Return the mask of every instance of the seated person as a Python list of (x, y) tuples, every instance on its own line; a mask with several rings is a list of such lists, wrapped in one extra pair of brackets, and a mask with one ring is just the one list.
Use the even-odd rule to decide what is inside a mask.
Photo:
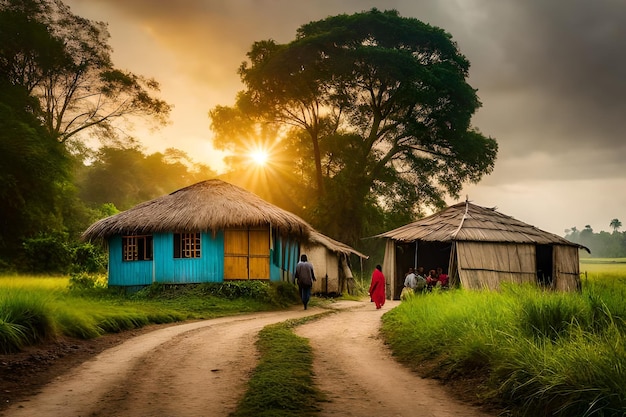
[(439, 284), (444, 288), (448, 288), (449, 284), (449, 276), (442, 271), (444, 270), (440, 267), (437, 268), (437, 273)]
[(420, 266), (417, 270), (416, 276), (416, 280), (417, 284), (416, 285), (415, 292), (423, 292), (425, 289), (427, 284), (426, 279), (426, 277), (424, 273), (424, 268)]
[(428, 291), (432, 291), (432, 288), (436, 286), (439, 281), (438, 276), (436, 270), (432, 269), (433, 270), (430, 270), (428, 275), (426, 279), (427, 287)]
[(409, 288), (412, 290), (415, 290), (417, 282), (415, 273), (414, 272), (414, 268), (410, 267), (412, 268), (409, 268), (408, 274), (406, 275), (404, 283), (404, 287)]

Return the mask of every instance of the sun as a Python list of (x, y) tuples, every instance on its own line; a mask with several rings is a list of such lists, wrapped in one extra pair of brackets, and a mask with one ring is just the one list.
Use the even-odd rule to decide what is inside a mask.
[(260, 166), (264, 166), (268, 163), (269, 157), (269, 155), (267, 151), (263, 150), (256, 150), (252, 152), (249, 155), (251, 159), (256, 165)]

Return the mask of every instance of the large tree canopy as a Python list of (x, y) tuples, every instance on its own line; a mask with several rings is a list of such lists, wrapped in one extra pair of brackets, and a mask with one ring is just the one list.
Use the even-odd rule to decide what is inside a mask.
[(464, 183), (477, 181), (492, 171), (497, 153), (497, 141), (483, 135), (471, 125), (471, 118), (480, 105), (476, 92), (467, 82), (469, 63), (445, 31), (412, 18), (402, 18), (395, 10), (383, 12), (373, 9), (368, 12), (336, 16), (304, 25), (297, 32), (296, 39), (285, 45), (269, 40), (254, 43), (239, 72), (246, 89), (239, 93), (234, 108), (218, 106), (209, 113), (216, 133), (216, 146), (235, 148), (243, 145), (265, 125), (274, 126), (275, 138), (300, 152), (294, 156), (294, 165), (311, 173), (302, 177), (316, 194), (315, 213), (310, 220), (325, 232), (348, 242), (355, 242), (364, 230), (374, 208), (390, 213), (404, 213), (404, 217), (420, 215), (426, 206), (443, 206), (446, 194), (457, 197)]

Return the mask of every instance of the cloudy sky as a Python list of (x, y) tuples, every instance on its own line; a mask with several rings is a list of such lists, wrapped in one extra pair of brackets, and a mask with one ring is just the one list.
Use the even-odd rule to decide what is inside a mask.
[(494, 172), (477, 185), (466, 186), (462, 194), (478, 205), (497, 208), (500, 212), (559, 235), (573, 226), (582, 229), (588, 224), (596, 231), (610, 231), (609, 222), (616, 217), (626, 225), (626, 30), (626, 3), (622, 0), (387, 0), (324, 0), (308, 1), (274, 0), (65, 0), (77, 15), (109, 23), (116, 67), (158, 79), (162, 87), (162, 98), (174, 105), (171, 124), (158, 132), (138, 135), (150, 153), (174, 146), (185, 151), (195, 160), (220, 169), (222, 155), (211, 148), (212, 134), (207, 112), (216, 105), (232, 105), (236, 94), (242, 87), (236, 72), (253, 42), (271, 38), (283, 44), (292, 40), (298, 27), (308, 22), (343, 13), (349, 14), (373, 8), (398, 10), (402, 17), (413, 17), (448, 31), (471, 63), (469, 83), (476, 89), (483, 105), (473, 119), (473, 125), (499, 142), (499, 153)]

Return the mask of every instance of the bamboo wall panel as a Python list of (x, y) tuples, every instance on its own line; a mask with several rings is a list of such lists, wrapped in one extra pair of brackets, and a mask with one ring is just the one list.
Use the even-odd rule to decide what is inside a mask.
[(239, 279), (247, 279), (248, 275), (248, 257), (241, 257), (225, 256), (224, 265), (224, 280)]
[(498, 289), (500, 282), (525, 283), (532, 283), (536, 282), (535, 245), (515, 245), (507, 244), (472, 242), (457, 242), (457, 256), (459, 275), (462, 287), (476, 289)]
[(309, 262), (313, 265), (314, 273), (316, 277), (316, 281), (313, 283), (312, 290), (313, 293), (319, 292), (323, 292), (323, 279), (328, 273), (326, 258), (327, 249), (323, 246), (319, 245), (312, 245), (302, 244), (300, 249), (302, 254), (306, 254)]
[(248, 279), (248, 249), (249, 245), (247, 229), (229, 229), (224, 231), (224, 280), (239, 279)]
[(563, 291), (575, 291), (580, 289), (579, 252), (578, 248), (560, 245), (556, 245), (553, 251), (555, 275), (554, 279), (555, 283), (555, 289)]
[(269, 227), (253, 229), (249, 229), (249, 279), (270, 279), (270, 236)]

